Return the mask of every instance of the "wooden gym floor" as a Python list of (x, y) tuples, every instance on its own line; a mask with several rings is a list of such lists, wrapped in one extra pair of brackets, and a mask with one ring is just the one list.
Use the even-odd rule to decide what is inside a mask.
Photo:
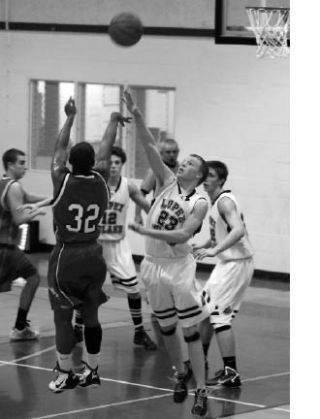
[[(156, 326), (151, 322), (149, 306), (143, 304), (145, 328), (160, 346), (156, 352), (148, 352), (132, 343), (133, 331), (125, 295), (114, 291), (106, 283), (106, 292), (113, 297), (101, 307), (100, 314), (103, 330), (103, 340), (99, 371), (102, 381), (101, 387), (88, 389), (78, 388), (54, 395), (47, 387), (54, 374), (52, 370), (55, 364), (54, 330), (52, 316), (48, 301), (46, 286), (47, 252), (29, 255), (38, 267), (42, 280), (29, 316), (33, 325), (40, 330), (41, 338), (36, 342), (9, 342), (8, 336), (15, 319), (17, 305), (21, 288), (17, 284), (10, 293), (0, 294), (1, 319), (0, 330), (0, 419), (33, 419), (37, 418), (88, 419), (185, 419), (193, 417), (190, 412), (193, 400), (194, 381), (189, 382), (190, 395), (183, 404), (173, 404), (172, 397), (171, 367)], [(289, 419), (289, 284), (254, 278), (234, 325), (237, 341), (238, 365), (243, 383), (240, 389), (217, 389), (210, 392), (208, 419), (227, 417), (237, 419)], [(214, 341), (209, 351), (210, 367), (210, 376), (222, 366), (217, 347)], [(209, 272), (199, 272), (199, 278), (205, 280)]]

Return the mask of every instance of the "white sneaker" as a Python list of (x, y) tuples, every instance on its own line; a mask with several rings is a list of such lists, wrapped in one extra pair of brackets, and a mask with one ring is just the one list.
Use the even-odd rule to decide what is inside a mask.
[(65, 371), (61, 370), (58, 363), (54, 369), (58, 374), (55, 379), (50, 382), (48, 386), (50, 390), (54, 392), (55, 393), (59, 393), (65, 391), (63, 390), (71, 389), (75, 388), (79, 383), (79, 377), (71, 371)]
[(10, 333), (10, 340), (13, 341), (31, 340), (35, 340), (39, 338), (39, 332), (35, 331), (30, 328), (29, 321), (27, 321), (25, 326), (24, 329), (20, 330), (16, 328), (12, 329)]

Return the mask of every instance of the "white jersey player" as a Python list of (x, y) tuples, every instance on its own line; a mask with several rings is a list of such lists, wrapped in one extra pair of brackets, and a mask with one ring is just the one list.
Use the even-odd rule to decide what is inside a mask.
[(111, 198), (100, 225), (101, 229), (99, 241), (103, 249), (103, 253), (111, 279), (113, 285), (117, 288), (123, 290), (127, 293), (128, 303), (129, 308), (135, 329), (134, 340), (135, 344), (143, 346), (148, 350), (155, 350), (157, 347), (145, 331), (143, 326), (142, 311), (142, 301), (135, 266), (132, 258), (132, 254), (126, 234), (127, 214), (130, 198), (145, 211), (148, 212), (150, 205), (135, 183), (126, 178), (121, 175), (122, 168), (126, 160), (126, 155), (122, 148), (114, 145), (111, 150), (110, 165), (110, 170), (108, 182)]
[(200, 260), (206, 257), (216, 256), (218, 261), (205, 286), (205, 290), (209, 291), (217, 307), (212, 307), (210, 319), (211, 326), (205, 321), (202, 325), (202, 339), (206, 356), (214, 329), (216, 334), (220, 350), (224, 363), (224, 369), (218, 372), (216, 376), (205, 383), (209, 386), (222, 385), (230, 387), (240, 387), (241, 381), (236, 366), (235, 341), (232, 326), (232, 321), (235, 317), (243, 300), (245, 291), (250, 283), (253, 273), (253, 250), (248, 237), (241, 210), (234, 196), (230, 190), (222, 190), (228, 175), (227, 165), (219, 161), (208, 161), (209, 173), (204, 186), (212, 202), (212, 207), (209, 214), (210, 232), (210, 239), (203, 245), (194, 247), (196, 257)]
[(146, 285), (150, 304), (158, 320), (165, 344), (172, 363), (177, 368), (176, 383), (173, 394), (174, 402), (179, 403), (184, 401), (188, 394), (185, 377), (180, 340), (176, 332), (176, 327), (179, 319), (182, 327), (184, 338), (188, 345), (190, 360), (197, 388), (191, 413), (203, 417), (207, 411), (207, 396), (205, 386), (205, 377), (204, 356), (198, 331), (198, 325), (201, 320), (209, 315), (206, 296), (201, 295), (197, 288), (195, 276), (196, 265), (191, 253), (191, 247), (187, 243), (200, 227), (208, 209), (208, 203), (195, 192), (195, 188), (206, 178), (208, 169), (204, 160), (196, 154), (189, 155), (179, 166), (176, 177), (164, 163), (159, 152), (156, 142), (146, 125), (143, 116), (133, 100), (130, 92), (127, 89), (124, 93), (124, 100), (129, 111), (134, 117), (136, 125), (136, 136), (141, 142), (144, 148), (151, 168), (156, 176), (159, 188), (156, 193), (155, 200), (148, 214), (145, 227), (137, 223), (129, 226), (135, 231), (148, 237), (146, 241), (146, 256), (141, 265), (141, 277)]

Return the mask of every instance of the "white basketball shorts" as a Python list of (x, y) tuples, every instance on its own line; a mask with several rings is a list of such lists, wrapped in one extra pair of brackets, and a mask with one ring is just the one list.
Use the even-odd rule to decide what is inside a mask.
[(190, 255), (185, 257), (172, 259), (166, 258), (155, 258), (148, 256), (142, 261), (140, 269), (141, 275), (141, 279), (144, 283), (146, 288), (148, 300), (153, 311), (160, 325), (166, 327), (175, 324), (179, 319), (182, 327), (190, 327), (196, 325), (210, 314), (208, 303), (209, 295), (203, 295), (202, 287), (197, 281), (195, 276), (196, 270), (196, 264), (194, 258)]
[(139, 285), (138, 285), (136, 269), (133, 261), (132, 254), (127, 238), (115, 241), (111, 241), (99, 240), (99, 242), (102, 246), (103, 250), (103, 255), (107, 265), (107, 269), (110, 273), (112, 283), (115, 288), (123, 290), (128, 293), (135, 293), (139, 292)]
[(215, 328), (224, 325), (230, 325), (239, 310), (244, 297), (245, 292), (251, 281), (254, 269), (253, 258), (247, 258), (245, 259), (235, 260), (219, 262), (217, 263), (204, 287), (205, 290), (207, 290), (211, 297), (211, 302), (214, 301), (215, 308), (211, 303), (211, 310), (210, 321)]

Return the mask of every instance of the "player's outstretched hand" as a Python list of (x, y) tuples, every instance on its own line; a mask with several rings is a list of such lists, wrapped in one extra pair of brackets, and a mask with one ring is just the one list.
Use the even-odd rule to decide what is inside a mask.
[(137, 109), (137, 107), (133, 100), (131, 93), (128, 87), (124, 90), (123, 97), (123, 101), (126, 105), (129, 112), (133, 114)]
[(70, 116), (75, 116), (75, 115), (77, 111), (75, 104), (74, 98), (70, 97), (64, 108), (65, 112), (68, 118)]
[(113, 112), (111, 115), (111, 119), (118, 121), (122, 126), (125, 126), (125, 123), (131, 123), (132, 119), (132, 117), (125, 117), (119, 112)]

